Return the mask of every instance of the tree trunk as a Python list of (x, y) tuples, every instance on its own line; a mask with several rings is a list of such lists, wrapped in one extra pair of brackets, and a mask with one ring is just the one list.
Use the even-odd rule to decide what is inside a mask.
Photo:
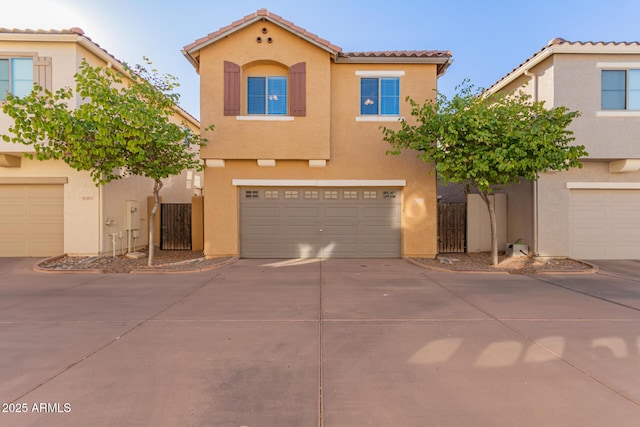
[(497, 224), (495, 210), (495, 199), (487, 192), (479, 191), (480, 195), (486, 204), (488, 209), (490, 222), (491, 232), (491, 265), (495, 266), (498, 265), (499, 260), (498, 257), (498, 247), (497, 228)]
[(149, 242), (148, 265), (149, 267), (153, 265), (154, 252), (155, 248), (155, 218), (159, 205), (159, 193), (163, 185), (162, 180), (156, 179), (154, 183), (153, 192), (154, 199), (154, 203), (153, 207), (151, 211), (149, 222)]

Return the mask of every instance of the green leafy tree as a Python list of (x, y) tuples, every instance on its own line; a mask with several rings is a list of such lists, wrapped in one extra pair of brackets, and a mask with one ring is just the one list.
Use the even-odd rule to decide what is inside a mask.
[(404, 150), (416, 150), (424, 162), (435, 162), (437, 176), (445, 182), (464, 184), (475, 187), (488, 208), (491, 226), (491, 257), (493, 266), (498, 264), (497, 232), (494, 202), (491, 196), (495, 188), (519, 182), (520, 178), (536, 180), (540, 172), (581, 167), (580, 158), (587, 156), (584, 145), (574, 146), (569, 144), (575, 139), (568, 125), (580, 114), (563, 106), (547, 109), (541, 101), (532, 101), (531, 97), (521, 92), (506, 94), (487, 94), (475, 89), (466, 81), (451, 99), (441, 94), (421, 105), (410, 99), (411, 114), (415, 119), (415, 125), (403, 120), (399, 130), (383, 127), (384, 140), (391, 144), (390, 154), (398, 154)]
[[(150, 216), (148, 265), (152, 265), (154, 253), (154, 221), (159, 203), (159, 195), (164, 179), (188, 169), (203, 170), (196, 150), (189, 148), (204, 145), (204, 140), (184, 124), (171, 119), (176, 116), (179, 94), (174, 91), (179, 85), (175, 77), (167, 74), (160, 75), (156, 69), (147, 70), (151, 64), (145, 57), (146, 65), (124, 66), (125, 75), (109, 67), (93, 67), (84, 60), (75, 76), (76, 88), (61, 88), (53, 93), (36, 86), (30, 95), (20, 98), (8, 94), (2, 110), (14, 119), (9, 131), (12, 135), (1, 135), (4, 141), (33, 146), (37, 160), (62, 160), (75, 170), (88, 171), (97, 187), (131, 174), (153, 179), (154, 205)], [(32, 154), (25, 155), (33, 159)]]

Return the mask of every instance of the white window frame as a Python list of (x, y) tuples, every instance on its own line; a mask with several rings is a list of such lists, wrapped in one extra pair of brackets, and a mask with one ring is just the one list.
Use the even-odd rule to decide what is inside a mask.
[(32, 88), (36, 81), (36, 77), (34, 71), (35, 55), (26, 53), (6, 53), (2, 52), (4, 53), (0, 53), (0, 60), (8, 60), (9, 65), (8, 70), (8, 87), (7, 92), (5, 93), (0, 93), (0, 102), (4, 102), (6, 100), (6, 93), (8, 93), (13, 93), (13, 86), (14, 81), (13, 74), (13, 60), (18, 59), (26, 59), (31, 60), (32, 65), (31, 84)]
[[(632, 69), (640, 69), (640, 62), (596, 62), (596, 68), (600, 70), (600, 96), (602, 96), (602, 84), (601, 71), (628, 71)], [(601, 103), (597, 112), (596, 110), (596, 117), (609, 118), (634, 117), (640, 117), (640, 110), (629, 110), (625, 108), (624, 110), (601, 110)], [(628, 93), (626, 95), (628, 98)]]

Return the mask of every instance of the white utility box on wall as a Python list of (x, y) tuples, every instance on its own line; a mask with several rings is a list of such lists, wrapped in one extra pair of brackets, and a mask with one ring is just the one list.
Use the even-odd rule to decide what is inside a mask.
[(140, 214), (139, 201), (127, 200), (126, 203), (126, 230), (136, 230), (140, 229)]

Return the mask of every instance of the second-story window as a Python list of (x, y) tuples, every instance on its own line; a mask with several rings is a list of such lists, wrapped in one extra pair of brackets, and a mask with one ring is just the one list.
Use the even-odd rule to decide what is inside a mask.
[(247, 109), (247, 113), (251, 115), (287, 115), (287, 78), (283, 76), (269, 76), (267, 77), (248, 77), (247, 91), (248, 95)]
[(628, 70), (603, 70), (602, 75), (601, 110), (640, 110), (640, 69), (630, 69)]
[(399, 115), (399, 101), (400, 97), (399, 88), (399, 78), (395, 77), (385, 78), (371, 78), (367, 77), (360, 80), (361, 85), (360, 96), (360, 115)]
[(33, 75), (33, 58), (0, 58), (0, 100), (4, 100), (7, 93), (11, 93), (16, 96), (21, 97), (25, 97), (31, 93), (34, 84)]

